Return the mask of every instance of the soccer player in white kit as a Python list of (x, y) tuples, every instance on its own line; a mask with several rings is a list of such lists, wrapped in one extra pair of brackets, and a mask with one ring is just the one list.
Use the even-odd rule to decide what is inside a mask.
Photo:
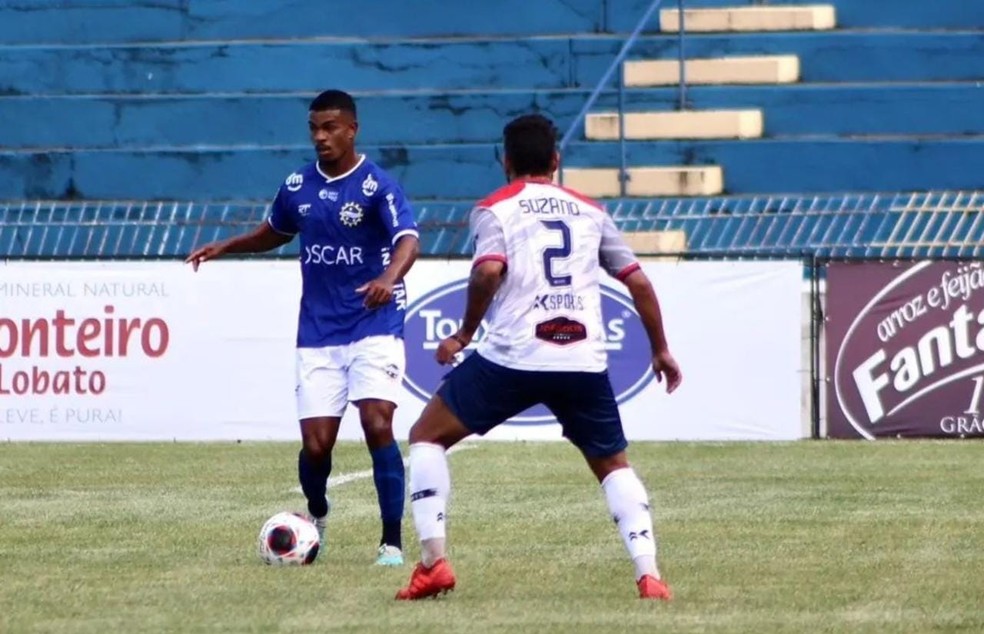
[(598, 204), (575, 192), (551, 183), (559, 164), (555, 125), (542, 115), (525, 115), (504, 127), (505, 169), (509, 184), (477, 204), (470, 217), (475, 251), (464, 318), (460, 330), (440, 343), (435, 358), (446, 365), (468, 346), (487, 314), (488, 330), (477, 350), (451, 371), (410, 431), (409, 474), (412, 514), (423, 552), (407, 586), (397, 593), (398, 600), (415, 600), (452, 590), (457, 582), (446, 556), (446, 503), (451, 489), (446, 450), (473, 433), (482, 434), (532, 406), (546, 404), (561, 425), (565, 437), (578, 447), (601, 485), (609, 508), (633, 562), (639, 598), (669, 600), (672, 594), (657, 569), (655, 539), (646, 489), (627, 461), (625, 436), (608, 374), (601, 309), (599, 273), (602, 268), (627, 286), (651, 344), (653, 369), (658, 380), (666, 379), (666, 391), (672, 392), (681, 384), (682, 374), (667, 346), (658, 299), (650, 282), (611, 219)]

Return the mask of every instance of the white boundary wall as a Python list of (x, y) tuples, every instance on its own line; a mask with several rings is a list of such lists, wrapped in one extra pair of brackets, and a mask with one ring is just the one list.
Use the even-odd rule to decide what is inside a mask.
[[(183, 263), (169, 262), (56, 263), (13, 262), (0, 265), (0, 440), (154, 440), (297, 439), (294, 399), (294, 339), (301, 278), (296, 261), (233, 261), (206, 263), (196, 275)], [(799, 262), (664, 262), (644, 264), (659, 293), (671, 347), (684, 371), (684, 385), (669, 397), (659, 383), (647, 382), (648, 344), (621, 286), (612, 281), (604, 308), (614, 383), (629, 440), (786, 440), (808, 436), (808, 412), (802, 408), (804, 386), (808, 386), (809, 358), (802, 355), (802, 328), (810, 316), (804, 312), (802, 266)], [(402, 395), (396, 421), (397, 437), (403, 438), (442, 373), (431, 360), (433, 341), (460, 316), (469, 264), (463, 261), (421, 261), (408, 277), (407, 343), (411, 388)], [(494, 439), (560, 439), (560, 428), (535, 412), (527, 420), (499, 427), (487, 437)], [(343, 424), (342, 438), (362, 438), (352, 407)]]

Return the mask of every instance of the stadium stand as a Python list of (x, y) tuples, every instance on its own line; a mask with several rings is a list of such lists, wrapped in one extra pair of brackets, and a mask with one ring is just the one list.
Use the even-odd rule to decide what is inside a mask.
[[(502, 183), (495, 146), (506, 118), (536, 109), (549, 114), (567, 131), (651, 0), (556, 0), (477, 3), (466, 11), (446, 11), (447, 2), (382, 0), (369, 11), (358, 2), (284, 1), (106, 0), (87, 2), (9, 0), (0, 9), (0, 178), (0, 226), (0, 248), (11, 254), (63, 253), (40, 238), (39, 218), (75, 218), (83, 224), (106, 213), (151, 222), (174, 213), (187, 224), (225, 210), (217, 231), (258, 214), (284, 176), (311, 157), (303, 115), (310, 96), (330, 85), (354, 91), (360, 102), (361, 148), (400, 178), (434, 229), (430, 252), (458, 251), (454, 224), (469, 202)], [(624, 228), (638, 229), (653, 209), (750, 210), (825, 207), (841, 192), (869, 193), (870, 209), (911, 208), (893, 193), (954, 190), (941, 200), (964, 200), (975, 210), (984, 180), (979, 167), (984, 150), (984, 4), (962, 0), (897, 0), (890, 8), (867, 0), (755, 3), (744, 0), (687, 0), (684, 23), (688, 81), (685, 112), (678, 111), (679, 15), (670, 1), (644, 30), (623, 67), (628, 196), (703, 197), (698, 200), (624, 202), (620, 209), (649, 210), (637, 218), (621, 218)], [(565, 152), (566, 181), (601, 197), (619, 197), (618, 91), (614, 84), (605, 88)], [(176, 253), (186, 250), (198, 229), (172, 245)], [(96, 201), (182, 201), (170, 206)], [(93, 201), (87, 207), (50, 201)], [(741, 196), (731, 202), (707, 196)]]

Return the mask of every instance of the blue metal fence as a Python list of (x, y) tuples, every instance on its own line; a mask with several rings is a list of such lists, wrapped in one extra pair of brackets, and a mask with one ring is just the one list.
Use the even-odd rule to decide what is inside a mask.
[[(686, 247), (672, 253), (705, 256), (718, 254), (733, 257), (904, 257), (976, 257), (984, 254), (984, 191), (912, 193), (766, 196), (610, 201), (606, 207), (623, 231), (676, 232)], [(0, 258), (180, 258), (196, 246), (250, 229), (266, 217), (268, 205), (155, 202), (80, 202), (40, 201), (19, 203), (0, 203)], [(424, 253), (433, 256), (455, 256), (468, 254), (467, 204), (424, 204), (417, 208)], [(273, 255), (289, 256), (297, 252), (296, 240)]]

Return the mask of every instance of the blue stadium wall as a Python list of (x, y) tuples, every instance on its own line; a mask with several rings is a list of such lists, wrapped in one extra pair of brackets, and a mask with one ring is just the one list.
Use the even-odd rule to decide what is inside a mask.
[[(6, 0), (0, 12), (0, 200), (86, 200), (267, 201), (287, 173), (313, 157), (306, 139), (306, 104), (321, 88), (340, 87), (355, 92), (361, 109), (361, 149), (400, 178), (409, 194), (417, 201), (467, 202), (502, 184), (495, 146), (505, 120), (522, 112), (544, 111), (566, 130), (649, 3), (645, 0), (509, 0), (464, 4), (438, 1), (319, 2), (314, 0)], [(984, 180), (984, 2), (958, 0), (874, 2), (870, 0), (835, 0), (839, 28), (828, 32), (691, 34), (686, 42), (687, 57), (757, 54), (796, 54), (801, 59), (801, 80), (792, 85), (691, 87), (687, 104), (694, 108), (743, 107), (763, 109), (766, 125), (762, 140), (629, 142), (629, 165), (722, 165), (727, 195), (983, 189)], [(565, 159), (568, 166), (616, 166), (620, 160), (618, 143), (587, 141), (579, 129)], [(630, 59), (676, 58), (677, 35), (660, 33), (654, 19), (630, 55)], [(677, 106), (676, 88), (629, 89), (626, 110), (671, 110)], [(688, 0), (687, 7), (750, 4), (749, 0)], [(595, 110), (614, 109), (616, 92), (604, 91)]]

